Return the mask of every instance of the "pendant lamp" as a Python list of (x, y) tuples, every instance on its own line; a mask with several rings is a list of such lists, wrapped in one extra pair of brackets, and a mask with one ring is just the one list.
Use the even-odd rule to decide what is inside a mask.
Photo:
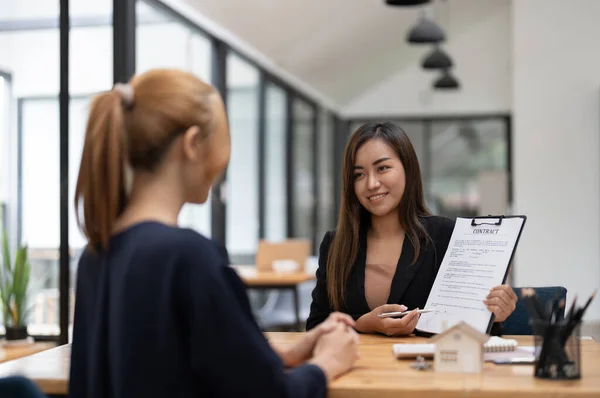
[(455, 77), (451, 75), (448, 69), (445, 69), (441, 77), (437, 79), (434, 83), (434, 88), (440, 90), (454, 90), (459, 88), (460, 86), (458, 81)]
[(417, 44), (430, 43), (437, 43), (441, 42), (445, 40), (445, 34), (441, 28), (432, 20), (425, 17), (421, 17), (419, 21), (409, 32), (407, 39), (409, 43)]
[(386, 0), (386, 4), (390, 5), (391, 6), (410, 6), (426, 4), (430, 2), (430, 0)]
[(453, 62), (449, 55), (446, 54), (443, 50), (436, 46), (433, 51), (426, 55), (421, 64), (424, 69), (445, 69), (449, 68), (453, 66)]

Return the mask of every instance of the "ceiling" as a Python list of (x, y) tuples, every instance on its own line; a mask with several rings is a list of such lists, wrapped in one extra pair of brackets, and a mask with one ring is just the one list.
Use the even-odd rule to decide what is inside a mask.
[[(339, 105), (344, 106), (364, 92), (407, 66), (418, 62), (427, 50), (428, 46), (409, 46), (405, 40), (407, 32), (424, 10), (435, 16), (445, 29), (450, 18), (454, 22), (460, 19), (461, 11), (485, 3), (489, 4), (498, 0), (437, 0), (434, 7), (389, 7), (381, 0), (185, 0), (189, 5), (263, 54), (277, 65), (301, 80)], [(463, 27), (458, 23), (452, 23), (451, 36)]]

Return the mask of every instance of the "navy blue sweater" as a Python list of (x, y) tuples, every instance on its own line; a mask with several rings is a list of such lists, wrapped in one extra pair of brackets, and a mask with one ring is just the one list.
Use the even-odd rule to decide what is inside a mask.
[(187, 397), (324, 397), (326, 393), (326, 379), (321, 369), (313, 365), (306, 365), (286, 371), (280, 357), (273, 351), (253, 318), (243, 283), (229, 266), (226, 252), (209, 240), (190, 230), (171, 227), (155, 222), (143, 222), (113, 236), (107, 251), (96, 253), (86, 250), (80, 259), (78, 271), (69, 386), (69, 395), (74, 398)]

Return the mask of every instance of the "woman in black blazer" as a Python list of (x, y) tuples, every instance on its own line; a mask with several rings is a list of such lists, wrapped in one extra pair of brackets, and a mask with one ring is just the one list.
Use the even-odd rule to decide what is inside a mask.
[[(344, 154), (341, 210), (337, 229), (326, 233), (320, 247), (319, 266), (317, 273), (317, 285), (313, 291), (311, 309), (307, 324), (308, 330), (323, 322), (332, 311), (349, 313), (356, 321), (356, 328), (359, 332), (392, 335), (407, 335), (413, 333), (420, 315), (414, 311), (400, 319), (382, 319), (377, 317), (379, 313), (424, 308), (453, 231), (455, 221), (442, 217), (431, 215), (425, 205), (419, 165), (413, 146), (404, 131), (390, 123), (367, 123), (359, 128), (350, 138)], [(492, 333), (498, 333), (500, 324), (514, 310), (517, 298), (510, 285), (502, 285), (492, 289), (484, 302), (496, 318)]]

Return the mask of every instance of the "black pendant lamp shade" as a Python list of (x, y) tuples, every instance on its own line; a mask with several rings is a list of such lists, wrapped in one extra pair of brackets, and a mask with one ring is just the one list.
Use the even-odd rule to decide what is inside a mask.
[(430, 0), (386, 0), (386, 4), (387, 4), (391, 6), (408, 6), (421, 5), (426, 4), (430, 2)]
[(441, 42), (445, 40), (445, 35), (442, 29), (433, 21), (429, 19), (425, 18), (421, 18), (419, 21), (409, 32), (407, 39), (409, 43), (421, 44), (426, 43), (437, 43)]
[(453, 65), (452, 59), (442, 50), (437, 47), (423, 59), (422, 64), (423, 69), (446, 69), (452, 67)]
[(434, 86), (435, 89), (444, 90), (451, 90), (458, 89), (460, 85), (456, 78), (451, 75), (448, 70), (445, 70), (442, 76), (435, 81)]

